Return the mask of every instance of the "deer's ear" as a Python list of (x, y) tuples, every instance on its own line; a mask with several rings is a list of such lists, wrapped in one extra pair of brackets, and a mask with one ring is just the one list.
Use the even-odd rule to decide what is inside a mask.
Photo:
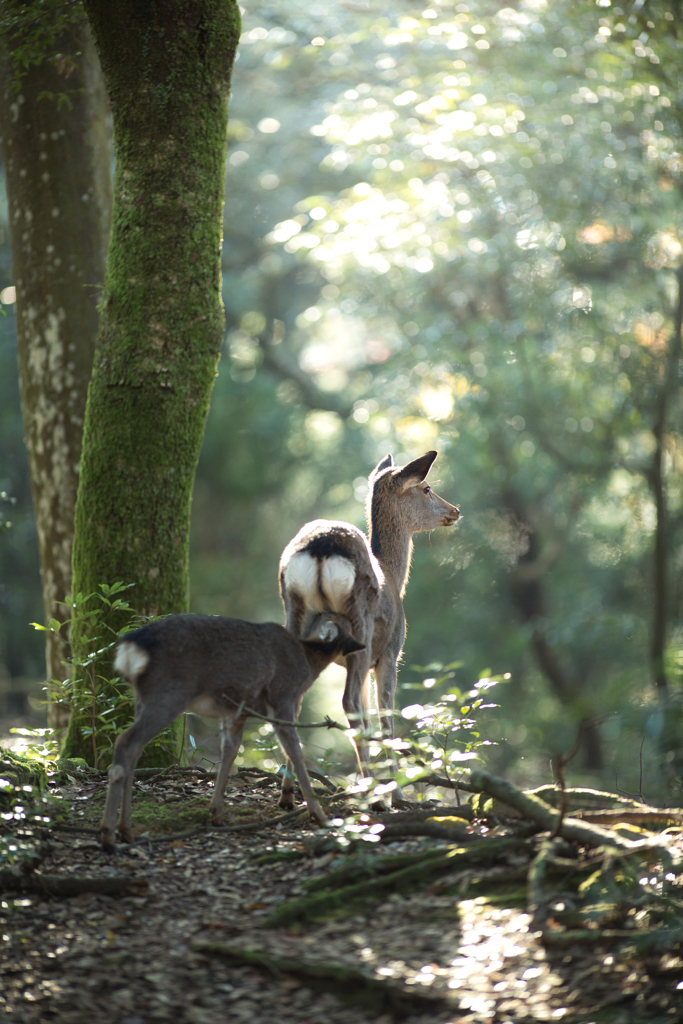
[(351, 635), (343, 641), (342, 653), (346, 655), (365, 649), (365, 645), (357, 641)]
[(396, 478), (402, 486), (403, 490), (421, 483), (426, 477), (438, 453), (435, 451), (429, 451), (419, 458), (414, 460), (403, 468), (396, 474)]
[(389, 453), (382, 459), (372, 471), (369, 476), (370, 481), (373, 479), (382, 471), (393, 466), (393, 459), (391, 454)]

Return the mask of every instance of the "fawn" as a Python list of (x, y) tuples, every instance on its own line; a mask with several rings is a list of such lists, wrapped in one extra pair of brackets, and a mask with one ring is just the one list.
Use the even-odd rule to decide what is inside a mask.
[[(116, 814), (121, 802), (119, 834), (123, 841), (131, 842), (131, 807), (133, 772), (144, 745), (173, 721), (181, 712), (192, 711), (202, 716), (220, 719), (221, 761), (210, 809), (212, 824), (220, 824), (227, 777), (238, 752), (246, 719), (253, 713), (273, 719), (274, 730), (286, 754), (290, 771), (292, 764), (310, 812), (322, 824), (327, 818), (314, 794), (305, 766), (295, 724), (303, 696), (323, 669), (337, 657), (360, 651), (363, 645), (350, 634), (348, 619), (328, 612), (312, 621), (307, 639), (299, 639), (282, 626), (272, 623), (257, 624), (217, 616), (178, 614), (154, 621), (127, 635), (117, 644), (114, 668), (132, 684), (136, 699), (136, 719), (116, 740), (105, 807), (101, 825), (101, 843), (106, 850), (114, 849)], [(294, 807), (291, 771), (284, 777), (280, 806)]]

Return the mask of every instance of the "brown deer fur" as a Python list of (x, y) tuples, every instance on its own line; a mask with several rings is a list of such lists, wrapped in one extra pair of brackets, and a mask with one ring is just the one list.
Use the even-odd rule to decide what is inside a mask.
[(391, 454), (382, 459), (369, 476), (369, 491), (366, 508), (369, 538), (353, 525), (338, 521), (316, 520), (305, 525), (286, 547), (280, 560), (280, 591), (285, 607), (287, 628), (299, 637), (306, 637), (316, 616), (324, 612), (336, 612), (349, 618), (352, 634), (364, 645), (364, 650), (346, 655), (347, 678), (343, 698), (344, 711), (352, 725), (359, 729), (355, 742), (361, 773), (367, 773), (367, 746), (363, 739), (368, 703), (368, 678), (371, 667), (375, 672), (380, 717), (385, 734), (393, 735), (393, 713), (398, 663), (405, 637), (405, 619), (402, 603), (408, 577), (412, 553), (412, 534), (454, 524), (459, 519), (459, 509), (434, 493), (425, 479), (438, 453), (432, 450), (402, 468), (394, 466)]
[[(338, 656), (360, 650), (362, 646), (349, 634), (347, 619), (330, 613), (316, 618), (305, 641), (294, 636), (283, 627), (273, 623), (255, 624), (235, 619), (202, 615), (170, 615), (128, 634), (117, 645), (114, 668), (132, 684), (136, 698), (136, 721), (118, 737), (115, 745), (104, 814), (101, 823), (101, 839), (105, 850), (114, 848), (116, 813), (121, 802), (119, 834), (126, 842), (131, 840), (131, 800), (134, 769), (144, 745), (171, 723), (179, 714), (188, 711), (221, 720), (221, 763), (210, 808), (212, 823), (221, 823), (223, 796), (230, 768), (239, 749), (245, 722), (251, 713), (280, 720), (273, 728), (297, 777), (311, 813), (322, 823), (326, 817), (311, 788), (295, 726), (286, 724), (296, 722), (303, 695), (324, 668)], [(284, 778), (280, 805), (293, 808), (292, 774)]]

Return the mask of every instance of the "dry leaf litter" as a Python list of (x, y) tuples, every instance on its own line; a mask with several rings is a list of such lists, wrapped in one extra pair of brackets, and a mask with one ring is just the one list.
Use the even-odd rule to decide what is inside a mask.
[[(29, 1024), (150, 1024), (157, 1021), (197, 1024), (249, 1021), (267, 1024), (387, 1024), (399, 1018), (409, 1024), (506, 1024), (537, 1021), (565, 1021), (573, 1024), (683, 1021), (683, 961), (674, 954), (640, 960), (614, 946), (576, 944), (548, 951), (531, 932), (526, 910), (467, 894), (461, 876), (442, 876), (422, 891), (391, 895), (347, 916), (288, 930), (264, 927), (274, 907), (303, 894), (302, 883), (340, 861), (335, 853), (278, 863), (257, 864), (266, 851), (298, 851), (316, 836), (316, 827), (304, 817), (251, 832), (208, 831), (162, 843), (142, 840), (111, 855), (101, 852), (97, 836), (53, 831), (49, 839), (51, 851), (40, 870), (60, 875), (130, 875), (146, 879), (146, 895), (114, 898), (92, 893), (69, 899), (4, 894), (0, 924), (2, 951), (0, 1019)], [(391, 1002), (381, 1008), (347, 1005), (323, 981), (313, 989), (297, 973), (236, 962), (198, 947), (218, 944), (305, 966), (341, 964), (391, 986)], [(233, 777), (226, 796), (228, 825), (278, 816), (275, 785), (241, 775)], [(200, 799), (208, 804), (211, 783), (205, 779), (161, 777), (149, 782), (136, 781), (134, 800), (144, 794), (167, 806)], [(101, 811), (106, 779), (84, 783), (73, 778), (59, 790), (72, 809), (71, 822), (96, 829)], [(371, 854), (408, 853), (433, 848), (439, 841), (421, 837), (374, 846)], [(356, 983), (349, 978), (341, 995), (352, 996)]]

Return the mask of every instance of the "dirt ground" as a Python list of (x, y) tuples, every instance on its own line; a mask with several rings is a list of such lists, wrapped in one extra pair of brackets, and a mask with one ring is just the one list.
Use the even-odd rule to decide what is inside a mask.
[[(264, 854), (312, 851), (320, 834), (305, 816), (269, 826), (267, 819), (278, 816), (276, 782), (255, 773), (239, 773), (227, 789), (227, 829), (210, 831), (206, 823), (211, 782), (196, 776), (164, 776), (136, 782), (134, 804), (141, 838), (109, 855), (101, 851), (96, 833), (52, 830), (42, 872), (67, 876), (135, 876), (148, 885), (143, 895), (115, 897), (94, 893), (68, 898), (3, 894), (0, 921), (2, 944), (0, 1020), (38, 1024), (55, 1021), (65, 1024), (218, 1024), (242, 1020), (256, 1024), (446, 1024), (563, 1021), (572, 1024), (660, 1024), (683, 1021), (683, 959), (671, 953), (639, 960), (624, 944), (583, 943), (546, 950), (530, 929), (523, 880), (486, 895), (470, 891), (462, 876), (443, 875), (419, 891), (393, 893), (319, 923), (287, 929), (266, 926), (275, 907), (302, 894), (301, 883), (348, 860), (337, 851), (263, 864)], [(71, 776), (57, 788), (68, 808), (70, 828), (95, 829), (101, 812), (106, 779)], [(368, 855), (384, 856), (430, 849), (440, 841), (422, 837), (388, 843), (360, 844)], [(239, 961), (255, 954), (261, 954), (258, 965)], [(254, 824), (256, 829), (230, 832), (229, 828)], [(182, 837), (163, 839), (168, 830)]]

